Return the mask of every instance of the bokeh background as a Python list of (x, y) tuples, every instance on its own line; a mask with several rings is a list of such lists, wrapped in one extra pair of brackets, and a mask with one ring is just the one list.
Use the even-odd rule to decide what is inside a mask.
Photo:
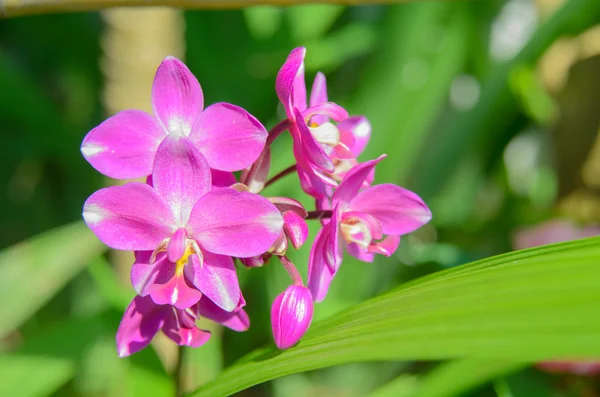
[[(100, 187), (116, 183), (99, 175), (82, 157), (78, 148), (85, 134), (106, 117), (124, 108), (150, 109), (150, 87), (156, 67), (167, 54), (181, 57), (201, 82), (207, 104), (223, 100), (242, 106), (271, 128), (283, 116), (274, 91), (274, 78), (289, 51), (300, 44), (307, 47), (306, 67), (308, 84), (319, 70), (328, 76), (330, 99), (370, 119), (374, 131), (363, 160), (387, 153), (389, 157), (378, 167), (376, 182), (396, 182), (420, 194), (435, 214), (432, 223), (405, 238), (397, 255), (367, 264), (347, 258), (325, 302), (316, 307), (316, 321), (416, 277), (510, 250), (515, 231), (559, 216), (584, 227), (600, 222), (600, 142), (597, 137), (600, 124), (600, 3), (596, 0), (490, 0), (486, 1), (422, 1), (393, 5), (306, 5), (282, 8), (265, 6), (223, 11), (183, 11), (166, 8), (113, 9), (99, 13), (58, 14), (0, 20), (0, 396), (169, 396), (174, 390), (168, 375), (175, 365), (176, 349), (160, 338), (144, 351), (124, 360), (117, 357), (114, 336), (123, 311), (134, 293), (127, 279), (132, 256), (107, 251), (81, 224), (81, 207), (87, 196)], [(210, 343), (186, 354), (185, 386), (189, 391), (214, 378), (223, 368), (254, 348), (271, 342), (269, 318), (271, 301), (288, 285), (286, 272), (275, 262), (260, 269), (238, 269), (252, 324), (249, 332), (238, 334), (207, 325), (214, 333)], [(438, 363), (426, 362), (353, 364), (285, 377), (241, 392), (243, 396), (365, 396), (399, 375), (395, 396), (406, 395)], [(539, 397), (600, 396), (600, 382), (595, 377), (548, 373), (531, 367), (457, 396)], [(292, 164), (291, 140), (285, 135), (274, 145), (273, 173)], [(264, 191), (268, 195), (302, 196), (295, 176), (290, 176)], [(290, 256), (305, 274), (309, 244)]]

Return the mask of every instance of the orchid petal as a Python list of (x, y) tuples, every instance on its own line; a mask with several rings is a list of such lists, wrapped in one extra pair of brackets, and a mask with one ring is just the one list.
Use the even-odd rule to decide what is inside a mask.
[(198, 329), (194, 324), (192, 319), (185, 319), (190, 316), (184, 311), (173, 309), (166, 318), (166, 321), (162, 328), (164, 334), (180, 346), (200, 347), (208, 341), (211, 335), (209, 331)]
[(279, 99), (284, 106), (288, 117), (293, 118), (292, 109), (294, 105), (295, 96), (293, 92), (295, 90), (299, 80), (296, 76), (301, 72), (303, 76), (303, 63), (307, 48), (299, 47), (292, 50), (278, 73), (276, 79), (276, 92)]
[(268, 197), (267, 199), (275, 205), (278, 210), (282, 213), (286, 212), (291, 211), (303, 218), (306, 218), (308, 214), (303, 205), (299, 201), (286, 197)]
[(252, 166), (242, 171), (240, 181), (246, 185), (247, 185), (249, 191), (253, 193), (260, 193), (264, 188), (267, 180), (271, 165), (271, 152), (270, 148), (266, 147)]
[(347, 247), (347, 252), (352, 256), (361, 261), (371, 263), (374, 261), (374, 254), (370, 253), (359, 246), (358, 244), (354, 243), (348, 243), (346, 249)]
[(148, 185), (137, 182), (131, 182), (121, 186), (117, 186), (101, 189), (94, 193), (86, 200), (83, 210), (83, 218), (88, 226), (102, 242), (112, 248), (122, 250), (154, 250), (162, 240), (170, 236), (174, 229), (175, 221), (170, 209), (163, 199)]
[(220, 188), (212, 191), (201, 198), (192, 211), (188, 225), (188, 229), (201, 246), (207, 250), (217, 254), (239, 257), (249, 257), (259, 255), (267, 251), (275, 241), (281, 232), (283, 225), (283, 219), (276, 207), (266, 199), (258, 195), (245, 192), (239, 192), (230, 188)]
[(351, 116), (339, 123), (337, 126), (340, 132), (340, 140), (348, 146), (353, 157), (355, 158), (362, 154), (370, 139), (372, 128), (370, 123), (365, 116)]
[(96, 170), (109, 177), (117, 179), (127, 179), (143, 177), (149, 175), (152, 171), (152, 167), (156, 150), (162, 140), (166, 136), (165, 132), (152, 116), (142, 111), (136, 110), (125, 110), (109, 118), (88, 133), (84, 139), (81, 148), (81, 152), (86, 159)]
[(230, 172), (211, 169), (212, 186), (217, 187), (229, 187), (237, 182), (236, 178), (234, 174)]
[(202, 298), (202, 293), (187, 283), (184, 276), (175, 274), (170, 280), (163, 284), (154, 284), (149, 287), (148, 290), (153, 301), (158, 304), (170, 305), (182, 310), (189, 308), (198, 302)]
[(295, 249), (299, 249), (303, 245), (306, 240), (308, 236), (308, 226), (305, 219), (294, 212), (290, 211), (283, 214), (284, 221), (284, 231), (286, 236), (290, 241)]
[(198, 305), (198, 311), (201, 316), (227, 327), (235, 331), (242, 332), (247, 330), (250, 325), (250, 320), (248, 314), (241, 308), (233, 312), (229, 312), (225, 311), (216, 305), (209, 299), (201, 299)]
[(259, 156), (264, 148), (268, 133), (264, 127), (256, 118), (240, 107), (226, 103), (217, 103), (208, 107), (201, 113), (193, 127), (189, 137), (204, 155), (210, 167), (216, 169), (226, 171), (238, 171), (250, 166)]
[(412, 192), (392, 184), (382, 184), (367, 188), (350, 201), (348, 210), (362, 212), (372, 215), (380, 223), (383, 233), (389, 235), (403, 235), (412, 232), (427, 223), (431, 218), (431, 212), (419, 196)]
[(185, 228), (178, 228), (168, 242), (166, 250), (169, 261), (174, 263), (181, 259), (185, 252), (186, 248), (187, 232)]
[(152, 102), (153, 112), (168, 132), (180, 136), (187, 136), (203, 107), (203, 94), (199, 82), (185, 65), (175, 57), (168, 56), (160, 64), (156, 73), (152, 88)]
[(130, 276), (132, 284), (138, 295), (143, 296), (150, 295), (149, 287), (156, 283), (163, 284), (169, 281), (175, 273), (175, 264), (169, 261), (165, 253), (159, 253), (153, 263), (151, 263), (152, 251), (135, 251), (135, 261), (132, 267)]
[(338, 214), (338, 209), (333, 210), (328, 226), (329, 228), (329, 237), (327, 241), (327, 245), (325, 246), (324, 257), (326, 263), (333, 274), (338, 270), (343, 258), (343, 247), (340, 238), (339, 222), (342, 214)]
[(363, 186), (364, 182), (369, 178), (377, 164), (387, 156), (383, 154), (379, 158), (355, 165), (350, 171), (347, 172), (339, 186), (334, 193), (332, 200), (334, 207), (339, 203), (346, 204), (352, 200), (356, 196)]
[(398, 247), (400, 243), (400, 236), (387, 236), (385, 239), (377, 243), (372, 244), (367, 248), (368, 253), (373, 253), (382, 254), (389, 257), (395, 252)]
[(185, 226), (190, 213), (196, 202), (211, 189), (211, 176), (210, 169), (201, 153), (186, 139), (174, 138), (169, 137), (163, 141), (157, 152), (152, 177), (152, 182), (155, 189), (164, 199), (169, 204), (174, 215), (178, 226)]
[[(310, 120), (318, 115), (325, 116), (332, 119), (337, 122), (340, 122), (348, 118), (348, 113), (346, 109), (335, 103), (331, 102), (326, 102), (321, 104), (313, 106), (301, 112), (302, 119), (306, 120)], [(295, 120), (301, 120), (297, 115)]]
[(236, 307), (241, 297), (241, 293), (235, 267), (232, 258), (228, 256), (214, 254), (210, 252), (204, 251), (204, 263), (201, 263), (195, 255), (189, 256), (190, 264), (183, 269), (187, 278), (209, 299), (222, 309), (229, 312), (233, 311)]
[[(326, 103), (328, 100), (326, 78), (324, 74), (319, 71), (316, 75), (312, 86), (310, 98), (310, 107), (314, 107), (321, 104)], [(328, 117), (324, 115), (316, 115), (311, 118), (310, 122), (315, 124), (320, 125), (329, 121)]]
[[(293, 130), (296, 130), (302, 144), (302, 154), (310, 164), (311, 164), (326, 171), (334, 172), (334, 167), (330, 158), (313, 136), (304, 122), (299, 122)], [(295, 114), (300, 118), (300, 114), (298, 110), (294, 109)]]
[(118, 353), (120, 357), (125, 357), (143, 349), (149, 344), (164, 322), (164, 307), (159, 306), (154, 304), (150, 297), (144, 297), (136, 296), (127, 308), (120, 323), (116, 336), (117, 346)]
[(321, 302), (326, 296), (331, 282), (334, 276), (325, 261), (326, 250), (328, 246), (329, 230), (329, 225), (325, 225), (318, 233), (315, 239), (310, 253), (308, 269), (308, 288), (310, 289), (314, 302)]

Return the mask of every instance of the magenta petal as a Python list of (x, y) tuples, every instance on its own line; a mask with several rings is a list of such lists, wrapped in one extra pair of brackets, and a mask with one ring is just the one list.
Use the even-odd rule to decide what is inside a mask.
[(352, 256), (361, 261), (370, 263), (374, 261), (374, 254), (368, 252), (364, 249), (359, 246), (355, 243), (351, 243), (347, 244), (347, 252)]
[[(340, 132), (341, 141), (345, 142), (350, 146), (350, 150), (354, 158), (358, 157), (364, 150), (370, 140), (372, 128), (370, 123), (365, 116), (351, 116), (338, 124), (337, 126)], [(352, 135), (353, 139), (347, 138)], [(348, 144), (353, 141), (352, 145)]]
[(211, 173), (206, 161), (200, 152), (186, 139), (169, 137), (163, 141), (157, 152), (152, 175), (152, 182), (155, 189), (170, 206), (179, 227), (186, 225), (190, 213), (197, 200), (211, 189)]
[(229, 187), (237, 182), (235, 175), (233, 173), (219, 170), (211, 169), (212, 182), (212, 186), (219, 187)]
[(296, 78), (303, 67), (304, 58), (306, 53), (306, 48), (302, 47), (299, 47), (292, 50), (278, 73), (276, 79), (276, 92), (279, 99), (285, 107), (288, 117), (294, 116), (291, 113), (293, 97), (293, 93), (295, 85), (298, 81)]
[(237, 171), (248, 167), (258, 158), (264, 147), (268, 133), (262, 124), (254, 117), (240, 107), (226, 103), (217, 103), (208, 107), (201, 113), (193, 127), (189, 137), (204, 155), (211, 168), (227, 171)]
[(240, 181), (246, 185), (247, 185), (249, 191), (253, 193), (258, 193), (262, 191), (265, 186), (271, 166), (271, 152), (270, 148), (266, 147), (252, 166), (242, 171)]
[(269, 197), (268, 200), (272, 202), (282, 214), (286, 212), (291, 211), (295, 213), (304, 219), (308, 214), (304, 207), (299, 201), (286, 197)]
[(308, 286), (315, 302), (321, 302), (326, 296), (331, 282), (334, 276), (325, 261), (326, 250), (328, 245), (329, 233), (329, 224), (321, 229), (318, 233), (311, 249), (308, 268)]
[[(348, 112), (342, 107), (332, 102), (328, 102), (313, 106), (312, 106), (304, 111), (302, 111), (302, 117), (305, 119), (310, 119), (317, 115), (325, 116), (332, 119), (337, 122), (339, 122), (348, 118)], [(298, 116), (296, 120), (299, 120)]]
[[(307, 161), (311, 164), (326, 171), (333, 172), (334, 168), (333, 164), (330, 158), (313, 136), (307, 126), (302, 120), (295, 125), (302, 144), (302, 155), (304, 155)], [(297, 108), (293, 110), (299, 120), (301, 120), (301, 115)]]
[(306, 222), (303, 217), (299, 216), (296, 212), (289, 211), (283, 214), (284, 224), (284, 231), (286, 236), (291, 242), (295, 249), (299, 249), (303, 245), (306, 240), (308, 236), (308, 227)]
[(229, 312), (225, 311), (216, 305), (209, 299), (200, 299), (198, 305), (198, 309), (200, 316), (221, 324), (235, 331), (242, 332), (247, 330), (250, 325), (250, 319), (246, 312), (241, 308), (234, 312)]
[[(310, 108), (327, 102), (328, 100), (327, 87), (326, 82), (326, 78), (324, 74), (319, 71), (316, 75), (312, 86), (310, 98)], [(311, 122), (320, 125), (324, 123), (329, 121), (329, 117), (322, 115), (316, 115), (311, 118)]]
[(333, 274), (338, 270), (343, 258), (343, 247), (340, 240), (340, 235), (339, 224), (341, 215), (336, 209), (333, 212), (328, 225), (329, 229), (329, 236), (327, 240), (327, 244), (325, 245), (324, 258), (326, 263)]
[(153, 117), (142, 111), (136, 110), (125, 110), (111, 117), (89, 132), (84, 139), (81, 148), (81, 152), (88, 162), (97, 170), (103, 174), (112, 178), (121, 179), (139, 178), (149, 175), (152, 171), (152, 167), (156, 150), (166, 133)]
[(249, 257), (259, 255), (267, 251), (275, 241), (281, 232), (283, 225), (283, 219), (276, 207), (266, 199), (258, 195), (245, 192), (239, 192), (230, 188), (218, 188), (208, 193), (200, 199), (192, 211), (188, 228), (193, 236), (203, 248), (217, 254), (239, 257)]
[(388, 236), (380, 242), (372, 244), (368, 247), (368, 253), (373, 253), (382, 254), (386, 256), (391, 256), (395, 252), (398, 247), (400, 243), (400, 236)]
[(234, 263), (232, 258), (228, 256), (218, 255), (204, 251), (204, 263), (201, 263), (195, 255), (190, 256), (190, 262), (185, 268), (185, 275), (204, 295), (222, 309), (229, 312), (233, 311), (237, 306), (241, 296), (241, 293)]
[(153, 284), (148, 289), (152, 299), (156, 304), (171, 305), (182, 310), (189, 308), (198, 302), (202, 296), (202, 293), (186, 283), (185, 277), (182, 275), (180, 276), (176, 275), (164, 284)]
[(101, 189), (94, 193), (86, 200), (83, 210), (83, 218), (88, 226), (102, 242), (112, 248), (122, 250), (154, 250), (162, 240), (170, 236), (174, 229), (175, 221), (170, 209), (163, 199), (148, 185), (137, 182), (131, 182), (121, 186), (117, 186)]
[(170, 309), (172, 310), (166, 318), (165, 323), (162, 328), (164, 334), (180, 346), (200, 347), (208, 341), (210, 337), (210, 332), (198, 329), (194, 324), (194, 320), (187, 312), (175, 309)]
[(162, 326), (164, 322), (164, 308), (154, 304), (150, 298), (137, 296), (133, 300), (125, 311), (120, 324), (116, 335), (117, 347), (118, 353), (120, 357), (125, 357), (143, 349), (149, 344), (154, 336)]
[(186, 248), (187, 232), (185, 228), (178, 228), (175, 232), (169, 241), (167, 245), (167, 256), (169, 260), (174, 263), (181, 259), (185, 252)]
[(131, 282), (138, 295), (143, 296), (147, 296), (150, 292), (149, 287), (156, 283), (163, 284), (169, 281), (175, 273), (175, 264), (169, 261), (164, 253), (159, 253), (153, 263), (150, 263), (152, 255), (152, 251), (135, 251), (135, 261), (131, 270)]
[(350, 171), (347, 172), (339, 186), (334, 193), (332, 200), (334, 207), (338, 203), (346, 204), (352, 200), (356, 196), (363, 186), (363, 185), (372, 173), (377, 164), (387, 156), (383, 154), (379, 158), (355, 165)]
[(313, 316), (313, 301), (309, 289), (303, 286), (297, 285), (292, 285), (276, 298), (272, 305), (271, 316), (272, 330), (275, 343), (279, 349), (286, 349), (291, 347), (297, 343), (302, 337), (309, 327)]
[(202, 110), (203, 106), (203, 94), (199, 82), (189, 70), (186, 65), (176, 58), (168, 55), (160, 64), (156, 73), (152, 88), (152, 101), (153, 111), (164, 127), (170, 134), (174, 134), (180, 136), (187, 136), (196, 119)]
[(415, 193), (392, 184), (383, 184), (370, 187), (361, 192), (353, 199), (349, 202), (349, 209), (353, 211), (364, 212), (371, 215), (377, 219), (381, 226), (384, 234), (389, 235), (403, 235), (412, 232), (427, 223), (431, 218), (431, 212), (422, 200)]

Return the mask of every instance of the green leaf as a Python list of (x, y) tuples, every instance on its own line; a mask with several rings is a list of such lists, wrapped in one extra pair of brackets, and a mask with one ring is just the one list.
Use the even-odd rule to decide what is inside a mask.
[(280, 376), (351, 362), (383, 360), (421, 360), (465, 357), (498, 359), (522, 362), (571, 357), (591, 358), (600, 356), (600, 345), (596, 342), (600, 330), (600, 318), (595, 314), (600, 303), (600, 289), (597, 281), (600, 277), (600, 238), (592, 238), (504, 254), (433, 274), (406, 284), (322, 322), (315, 324), (298, 346), (281, 352), (271, 346), (260, 349), (244, 357), (215, 380), (199, 390), (193, 396), (224, 396)]
[(0, 252), (0, 301), (4, 302), (0, 315), (0, 338), (20, 325), (25, 321), (67, 284), (91, 259), (99, 255), (106, 248), (81, 221), (53, 229)]
[(419, 380), (417, 376), (408, 374), (402, 374), (388, 383), (369, 394), (369, 397), (413, 397), (415, 392), (418, 388), (419, 384)]
[(34, 397), (49, 396), (73, 377), (75, 372), (75, 366), (72, 361), (63, 359), (44, 357), (12, 355), (2, 355), (0, 359), (0, 395), (5, 396)]

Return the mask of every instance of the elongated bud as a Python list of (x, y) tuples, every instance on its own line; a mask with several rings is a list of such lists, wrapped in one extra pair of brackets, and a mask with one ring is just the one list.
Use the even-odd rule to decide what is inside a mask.
[(272, 306), (271, 317), (273, 335), (275, 343), (279, 349), (283, 350), (291, 347), (300, 340), (309, 327), (313, 316), (313, 302), (311, 294), (308, 288), (300, 285), (291, 285), (281, 294), (276, 298)]

